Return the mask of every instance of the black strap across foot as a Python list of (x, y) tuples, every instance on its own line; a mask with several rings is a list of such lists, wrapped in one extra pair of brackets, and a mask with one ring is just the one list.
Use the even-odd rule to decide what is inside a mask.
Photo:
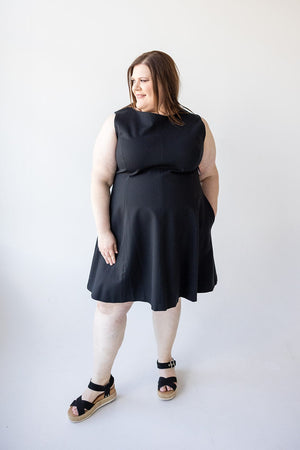
[(167, 377), (169, 378), (161, 377), (159, 378), (158, 383), (158, 389), (159, 391), (161, 387), (166, 386), (166, 385), (170, 387), (175, 391), (177, 387), (178, 386), (174, 383), (177, 382), (177, 378), (173, 376), (174, 377)]
[(86, 412), (85, 409), (90, 410), (94, 405), (94, 403), (89, 402), (85, 400), (82, 400), (82, 396), (81, 396), (72, 402), (70, 406), (74, 406), (77, 408), (78, 414), (79, 416), (85, 413)]
[[(165, 378), (166, 377), (160, 377), (158, 381), (158, 389), (159, 391), (161, 387), (166, 386), (166, 385), (170, 387), (175, 391), (177, 387), (178, 386), (174, 383), (177, 382), (177, 378), (173, 376)], [(165, 363), (160, 363), (157, 359), (157, 368), (162, 369), (172, 368), (176, 366), (176, 361), (172, 358), (169, 362)]]
[[(89, 410), (96, 404), (82, 399), (82, 396), (79, 396), (77, 399), (72, 402), (70, 406), (73, 406), (77, 407), (78, 414), (79, 416), (85, 413), (85, 409)], [(89, 388), (96, 391), (104, 391), (104, 397), (108, 397), (110, 394), (110, 389), (114, 383), (114, 378), (111, 374), (109, 382), (105, 385), (99, 385), (94, 383), (90, 380), (88, 387)]]

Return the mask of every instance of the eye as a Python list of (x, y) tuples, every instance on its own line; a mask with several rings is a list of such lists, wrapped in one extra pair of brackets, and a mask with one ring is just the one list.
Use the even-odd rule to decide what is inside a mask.
[[(147, 82), (149, 80), (141, 80), (141, 82)], [(131, 80), (132, 83), (136, 82), (134, 81), (136, 80)]]

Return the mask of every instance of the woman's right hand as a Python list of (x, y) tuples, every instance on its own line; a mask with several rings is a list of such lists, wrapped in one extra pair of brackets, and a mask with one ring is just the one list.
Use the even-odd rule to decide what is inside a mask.
[(118, 253), (116, 239), (113, 233), (109, 230), (98, 235), (98, 248), (104, 259), (105, 259), (106, 263), (111, 265), (115, 263), (116, 261), (115, 257), (115, 253)]

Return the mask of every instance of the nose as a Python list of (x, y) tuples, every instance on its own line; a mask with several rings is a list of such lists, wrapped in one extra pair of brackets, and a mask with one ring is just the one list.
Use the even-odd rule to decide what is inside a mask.
[(141, 82), (136, 82), (135, 85), (134, 89), (135, 91), (140, 90), (140, 84), (139, 83)]

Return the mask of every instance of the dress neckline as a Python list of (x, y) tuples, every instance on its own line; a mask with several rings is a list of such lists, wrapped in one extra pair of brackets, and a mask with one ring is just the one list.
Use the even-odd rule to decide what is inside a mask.
[(128, 108), (139, 113), (144, 114), (150, 114), (156, 116), (167, 117), (168, 119), (168, 115), (157, 113), (152, 112), (148, 111), (141, 111), (134, 108), (130, 106), (128, 106)]

